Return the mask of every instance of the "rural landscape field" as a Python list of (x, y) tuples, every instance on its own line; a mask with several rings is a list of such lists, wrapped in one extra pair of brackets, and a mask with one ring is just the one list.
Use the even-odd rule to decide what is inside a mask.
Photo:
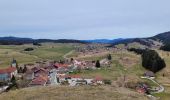
[[(99, 75), (103, 79), (111, 81), (111, 84), (107, 85), (91, 86), (81, 86), (71, 87), (66, 85), (58, 86), (52, 86), (48, 85), (44, 87), (45, 86), (31, 87), (26, 87), (17, 89), (13, 89), (8, 92), (0, 94), (0, 99), (15, 100), (45, 100), (50, 99), (73, 100), (78, 99), (89, 100), (93, 98), (97, 100), (102, 99), (107, 99), (111, 100), (113, 99), (118, 100), (116, 99), (125, 100), (123, 99), (131, 100), (135, 100), (150, 99), (145, 94), (137, 92), (134, 87), (139, 83), (144, 83), (148, 85), (153, 88), (159, 86), (151, 81), (147, 79), (142, 79), (141, 77), (147, 70), (142, 67), (142, 61), (141, 56), (135, 53), (128, 50), (127, 48), (133, 48), (146, 47), (146, 46), (136, 42), (132, 42), (134, 43), (130, 43), (126, 46), (123, 44), (118, 44), (111, 47), (107, 47), (111, 44), (89, 43), (41, 43), (41, 46), (31, 44), (15, 45), (0, 45), (0, 51), (1, 69), (9, 67), (12, 60), (14, 59), (18, 61), (18, 66), (22, 66), (28, 64), (33, 64), (40, 61), (57, 61), (61, 60), (72, 59), (84, 61), (94, 61), (99, 60), (101, 61), (108, 58), (108, 55), (111, 55), (110, 65), (105, 64), (101, 65), (100, 69), (90, 70), (84, 70), (82, 69), (77, 72), (70, 74), (78, 75), (84, 78), (93, 78)], [(164, 86), (165, 90), (160, 93), (155, 93), (152, 95), (157, 98), (161, 98), (161, 100), (168, 100), (170, 92), (169, 83), (169, 77), (170, 79), (169, 72), (169, 61), (170, 59), (169, 52), (156, 49), (158, 48), (153, 48), (158, 52), (161, 57), (165, 60), (166, 64), (166, 68), (155, 74), (156, 78), (155, 80), (160, 84)], [(21, 84), (21, 79), (16, 80), (17, 84)], [(28, 48), (34, 49), (30, 51), (24, 51)], [(83, 49), (86, 51), (77, 50), (79, 49)], [(88, 50), (92, 47), (93, 49)], [(162, 75), (165, 74), (165, 76)], [(23, 75), (25, 74), (20, 74)]]
[(169, 0), (160, 1), (162, 0), (120, 0), (0, 0), (0, 100), (170, 100), (170, 21)]

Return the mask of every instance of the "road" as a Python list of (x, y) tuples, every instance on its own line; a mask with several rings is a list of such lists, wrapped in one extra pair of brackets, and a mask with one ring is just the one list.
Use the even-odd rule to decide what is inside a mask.
[(64, 59), (68, 59), (67, 56), (72, 54), (74, 51), (75, 50), (73, 50), (69, 52), (64, 55), (63, 56)]
[[(142, 77), (140, 78), (145, 79), (147, 79), (151, 81), (157, 85), (159, 86), (159, 90), (158, 90), (154, 92), (152, 92), (152, 94), (159, 93), (163, 92), (165, 89), (164, 87), (154, 80), (154, 78)], [(150, 98), (152, 99), (150, 100), (158, 100), (158, 98), (157, 98), (152, 95), (146, 95)]]
[(155, 92), (151, 92), (154, 93), (160, 93), (164, 91), (166, 89), (164, 87), (157, 82), (152, 78), (144, 77), (140, 77), (143, 79), (147, 79), (151, 81), (157, 85), (159, 86), (159, 90)]

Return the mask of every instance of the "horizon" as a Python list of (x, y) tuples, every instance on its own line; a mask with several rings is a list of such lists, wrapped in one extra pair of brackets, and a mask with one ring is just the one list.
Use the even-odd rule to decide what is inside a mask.
[[(54, 39), (56, 38), (52, 39), (54, 38), (35, 38), (27, 37), (13, 36), (12, 35), (6, 36), (0, 36), (0, 38), (5, 38), (9, 37), (16, 38), (22, 38), (35, 39), (35, 40), (38, 39), (44, 39), (57, 40), (63, 39), (70, 40), (83, 40), (81, 41), (86, 40), (110, 40), (123, 39), (127, 39), (140, 38), (147, 38), (155, 36), (159, 34), (165, 33), (167, 32), (162, 32), (157, 34), (156, 34), (152, 36), (144, 37), (136, 37), (130, 38), (132, 37), (128, 38), (120, 38), (122, 37), (118, 38), (109, 38), (111, 39), (105, 38), (101, 38), (87, 39), (79, 39), (65, 38), (60, 38)], [(166, 31), (169, 32), (170, 32), (170, 31)]]
[(170, 9), (169, 5), (170, 1), (169, 0), (161, 1), (149, 0), (151, 1), (145, 0), (140, 1), (130, 0), (125, 1), (123, 0), (116, 1), (114, 0), (101, 1), (103, 0), (92, 0), (94, 1), (88, 0), (84, 1), (74, 0), (70, 1), (62, 0), (64, 1), (54, 0), (31, 0), (27, 1), (15, 0), (11, 1), (5, 0), (0, 2), (0, 36), (1, 37), (5, 37), (9, 36), (25, 38), (42, 39), (71, 39), (82, 40), (105, 39), (131, 38), (140, 38), (149, 37), (165, 32), (170, 31), (170, 22), (169, 18), (170, 16), (170, 12), (167, 10)]

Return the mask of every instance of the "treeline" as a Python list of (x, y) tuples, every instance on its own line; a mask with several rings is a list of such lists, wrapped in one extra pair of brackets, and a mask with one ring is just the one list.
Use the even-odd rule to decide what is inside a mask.
[(137, 53), (135, 54), (140, 54), (142, 58), (142, 66), (147, 69), (155, 73), (161, 70), (165, 67), (166, 67), (165, 61), (163, 60), (155, 50), (144, 49), (140, 49), (132, 48), (127, 50), (129, 51)]
[(140, 55), (144, 53), (146, 50), (145, 49), (141, 49), (132, 48), (128, 49), (128, 51), (133, 52), (137, 53), (135, 54), (140, 54)]
[(169, 44), (165, 44), (165, 45), (160, 47), (160, 49), (166, 51), (170, 51), (170, 44), (168, 43)]
[(28, 44), (32, 43), (34, 45), (41, 46), (40, 42), (41, 43), (47, 42), (60, 43), (87, 43), (85, 42), (80, 40), (66, 39), (60, 39), (56, 40), (48, 39), (37, 39), (25, 38), (11, 37), (0, 37), (0, 45), (19, 45)]

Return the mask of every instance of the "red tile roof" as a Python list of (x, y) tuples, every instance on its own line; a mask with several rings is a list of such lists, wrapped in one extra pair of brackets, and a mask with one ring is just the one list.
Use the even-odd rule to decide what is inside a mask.
[(67, 77), (76, 78), (81, 78), (81, 76), (79, 75), (70, 75)]
[(0, 69), (0, 74), (11, 73), (17, 70), (15, 67), (9, 67), (5, 69)]
[(41, 76), (35, 78), (35, 80), (34, 78), (30, 84), (31, 85), (43, 85), (48, 81), (48, 77), (46, 76), (39, 75)]
[(70, 65), (66, 64), (57, 63), (56, 62), (55, 67), (65, 67), (65, 68), (69, 66)]

